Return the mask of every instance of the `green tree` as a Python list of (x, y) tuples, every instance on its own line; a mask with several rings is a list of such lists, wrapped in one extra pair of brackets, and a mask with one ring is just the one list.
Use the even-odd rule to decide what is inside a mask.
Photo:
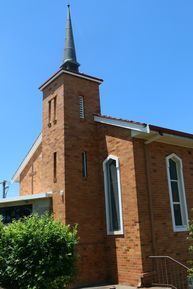
[[(193, 221), (191, 221), (193, 220), (189, 221), (188, 233), (188, 237), (187, 238), (190, 242), (189, 250), (193, 258), (193, 247), (192, 243), (193, 239)], [(193, 261), (191, 260), (189, 260), (188, 265), (189, 269), (188, 270), (188, 286), (189, 288), (193, 288)]]
[(52, 216), (46, 214), (42, 216), (34, 215), (18, 221), (14, 221), (5, 227), (0, 219), (0, 284), (6, 288), (33, 289), (58, 289), (63, 288), (69, 284), (74, 276), (76, 271), (76, 261), (77, 257), (75, 247), (78, 241), (76, 226), (72, 228), (63, 224), (59, 221), (54, 220)]

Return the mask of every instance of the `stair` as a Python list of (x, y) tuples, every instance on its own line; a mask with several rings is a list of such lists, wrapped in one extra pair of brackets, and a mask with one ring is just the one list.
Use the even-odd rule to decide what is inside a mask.
[(157, 287), (155, 288), (162, 287), (167, 287), (175, 289), (185, 289), (190, 288), (189, 282), (188, 279), (188, 267), (178, 261), (174, 259), (169, 256), (149, 256), (152, 260), (152, 262), (154, 273), (152, 285)]

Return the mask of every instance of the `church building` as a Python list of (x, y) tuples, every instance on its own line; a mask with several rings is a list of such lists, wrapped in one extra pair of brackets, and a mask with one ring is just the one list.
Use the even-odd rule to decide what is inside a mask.
[(36, 140), (14, 175), (13, 181), (20, 183), (20, 197), (13, 199), (5, 199), (0, 205), (1, 212), (8, 215), (10, 210), (24, 214), (27, 206), (27, 213), (48, 211), (53, 212), (54, 217), (67, 224), (78, 224), (80, 241), (77, 249), (79, 254), (79, 272), (76, 282), (77, 286), (97, 284), (125, 284), (135, 286), (141, 286), (163, 281), (155, 280), (157, 273), (154, 260), (162, 260), (166, 255), (172, 263), (186, 265), (189, 258), (187, 235), (188, 220), (192, 218), (193, 196), (193, 135), (148, 124), (101, 115), (100, 102), (100, 85), (104, 82), (100, 78), (79, 72), (79, 64), (77, 60), (70, 13), (70, 6), (68, 10), (64, 57), (63, 62), (59, 70), (41, 85), (40, 89), (43, 95), (43, 117), (42, 132)]

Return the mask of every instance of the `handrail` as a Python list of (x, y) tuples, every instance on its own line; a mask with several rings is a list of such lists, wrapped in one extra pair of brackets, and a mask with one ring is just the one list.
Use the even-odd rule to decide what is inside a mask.
[(182, 263), (181, 263), (173, 258), (169, 256), (149, 256), (149, 258), (165, 258), (169, 259), (174, 262), (178, 264), (188, 270), (190, 269), (185, 265)]
[(188, 287), (188, 272), (189, 268), (185, 265), (180, 262), (169, 256), (150, 256), (148, 257), (152, 259), (153, 263), (152, 262), (154, 274), (153, 276), (152, 285), (159, 286), (165, 286), (170, 287), (176, 289), (187, 289)]

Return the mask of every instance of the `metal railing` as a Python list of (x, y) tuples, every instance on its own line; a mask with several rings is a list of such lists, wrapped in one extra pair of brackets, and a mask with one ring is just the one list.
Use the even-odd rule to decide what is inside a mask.
[(157, 286), (170, 287), (176, 289), (187, 289), (188, 287), (188, 274), (187, 272), (189, 268), (183, 264), (172, 258), (168, 256), (149, 256), (152, 260), (153, 264), (153, 270), (154, 272), (152, 285)]

